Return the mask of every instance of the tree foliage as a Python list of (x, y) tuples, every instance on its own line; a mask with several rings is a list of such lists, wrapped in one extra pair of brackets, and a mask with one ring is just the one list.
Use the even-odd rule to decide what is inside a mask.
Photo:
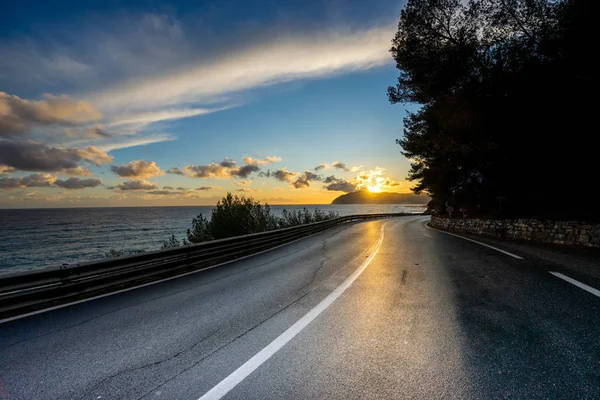
[(591, 145), (591, 104), (587, 92), (591, 90), (591, 63), (587, 61), (591, 49), (590, 12), (586, 12), (584, 0), (472, 0), (468, 3), (460, 0), (409, 0), (402, 13), (391, 51), (400, 71), (397, 85), (387, 89), (391, 103), (406, 102), (421, 104), (420, 110), (408, 114), (404, 121), (404, 137), (398, 140), (405, 156), (413, 161), (407, 179), (415, 181), (415, 193), (426, 192), (433, 198), (429, 207), (440, 212), (463, 209), (468, 214), (598, 219), (598, 210), (591, 197), (584, 192), (596, 165)]

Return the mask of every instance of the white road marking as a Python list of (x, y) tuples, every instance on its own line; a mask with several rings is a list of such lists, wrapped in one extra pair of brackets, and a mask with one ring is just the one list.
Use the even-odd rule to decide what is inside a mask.
[(593, 294), (598, 297), (600, 297), (600, 290), (598, 290), (574, 279), (557, 272), (551, 271), (549, 271), (549, 273), (574, 285), (588, 292)]
[(478, 241), (465, 237), (452, 233), (434, 228), (426, 224), (425, 226), (430, 229), (433, 229), (440, 232), (453, 236), (472, 242), (488, 248), (490, 248), (497, 251), (507, 255), (516, 259), (522, 259), (524, 258), (517, 255), (504, 250), (498, 248)]
[(220, 399), (224, 396), (278, 351), (299, 333), (334, 302), (345, 290), (349, 288), (368, 266), (374, 258), (378, 251), (383, 241), (386, 222), (381, 227), (380, 236), (373, 251), (365, 261), (341, 284), (323, 300), (278, 337), (210, 390), (198, 400), (215, 400)]

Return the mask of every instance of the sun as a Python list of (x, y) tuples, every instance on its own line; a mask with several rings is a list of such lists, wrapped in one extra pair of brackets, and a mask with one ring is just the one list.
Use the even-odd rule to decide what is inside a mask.
[(381, 188), (380, 185), (376, 184), (377, 185), (370, 185), (367, 187), (369, 192), (376, 193), (377, 193), (381, 192)]

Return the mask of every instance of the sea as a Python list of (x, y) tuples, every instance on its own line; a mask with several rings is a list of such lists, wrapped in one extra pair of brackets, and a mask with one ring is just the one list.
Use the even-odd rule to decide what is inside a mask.
[[(130, 252), (158, 250), (165, 241), (173, 234), (179, 239), (186, 237), (186, 229), (191, 226), (192, 219), (200, 214), (210, 218), (212, 206), (196, 206), (192, 207), (138, 207), (116, 208), (0, 209), (0, 274), (8, 273), (18, 270), (27, 270), (106, 259), (106, 253), (112, 249)], [(415, 205), (274, 205), (270, 208), (275, 215), (280, 215), (285, 210), (319, 209), (326, 212), (335, 211), (341, 216), (356, 214), (385, 213), (423, 213), (425, 206)]]

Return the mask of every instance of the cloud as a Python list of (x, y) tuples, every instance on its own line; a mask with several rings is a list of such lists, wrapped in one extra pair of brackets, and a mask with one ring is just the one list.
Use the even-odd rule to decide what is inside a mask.
[[(184, 61), (181, 57), (189, 48), (180, 22), (164, 14), (147, 13), (134, 16), (130, 13), (111, 13), (87, 17), (79, 23), (65, 23), (62, 29), (48, 29), (43, 31), (44, 35), (36, 41), (28, 38), (10, 42), (4, 41), (0, 49), (11, 57), (0, 60), (1, 71), (14, 75), (16, 79), (24, 80), (28, 78), (38, 84), (58, 81), (81, 81), (85, 85), (90, 78), (99, 79), (101, 84), (106, 84), (107, 75), (117, 76), (137, 70), (140, 75), (153, 70), (159, 71), (170, 65), (179, 64)], [(69, 41), (62, 40), (66, 35)]]
[(114, 158), (98, 148), (94, 146), (89, 146), (85, 149), (75, 149), (82, 159), (98, 166), (102, 164), (112, 162)]
[(319, 176), (308, 170), (307, 170), (303, 173), (303, 177), (304, 177), (309, 181), (319, 181), (323, 179)]
[[(188, 43), (184, 30), (166, 18), (160, 19), (155, 16), (153, 24), (166, 28), (170, 26), (169, 35), (177, 29), (177, 37), (172, 40), (174, 45), (159, 47), (159, 41), (150, 49), (164, 53), (151, 59), (157, 62), (172, 61), (172, 67), (163, 66), (141, 78), (139, 70), (148, 67), (142, 63), (149, 64), (144, 54), (138, 56), (137, 71), (132, 68), (132, 79), (126, 79), (88, 97), (102, 109), (117, 109), (129, 107), (149, 108), (206, 101), (214, 97), (258, 87), (263, 87), (293, 80), (326, 76), (347, 72), (367, 69), (391, 63), (389, 52), (390, 40), (397, 28), (395, 24), (363, 30), (352, 31), (335, 29), (303, 35), (282, 35), (265, 46), (263, 39), (218, 56), (207, 56), (181, 63), (181, 54), (189, 54), (190, 50), (181, 44)], [(118, 53), (125, 60), (137, 61), (133, 57), (142, 47), (138, 46)], [(150, 40), (150, 33), (148, 38), (136, 38), (139, 42)]]
[(146, 192), (147, 194), (154, 195), (169, 195), (179, 193), (167, 190), (153, 190), (155, 191), (150, 191)]
[(89, 178), (83, 179), (72, 177), (65, 180), (59, 179), (50, 174), (44, 173), (36, 173), (25, 177), (5, 178), (0, 178), (0, 188), (5, 189), (10, 189), (32, 187), (47, 187), (54, 186), (66, 189), (82, 189), (90, 187), (96, 187), (102, 184), (101, 178)]
[(324, 179), (325, 186), (323, 186), (326, 190), (333, 191), (340, 191), (348, 193), (356, 191), (357, 188), (355, 184), (346, 180), (341, 178), (337, 178), (333, 175)]
[(185, 175), (184, 171), (183, 171), (176, 167), (174, 167), (167, 170), (166, 169), (166, 173), (178, 175)]
[(233, 177), (248, 178), (252, 173), (260, 171), (260, 167), (255, 164), (249, 164), (239, 167), (235, 166), (237, 165), (235, 161), (228, 158), (226, 158), (219, 163), (214, 163), (203, 165), (189, 165), (184, 168), (183, 173), (191, 177), (198, 178), (229, 178)]
[(297, 189), (308, 187), (310, 187), (310, 182), (302, 176), (301, 176), (295, 181), (294, 181), (292, 185)]
[(244, 180), (240, 181), (232, 181), (232, 183), (236, 186), (244, 186), (250, 184), (250, 181), (247, 181)]
[[(102, 125), (98, 124), (98, 125), (90, 127), (91, 126), (77, 127), (70, 127), (65, 129), (64, 132), (68, 138), (72, 138), (89, 139), (96, 140), (112, 138), (114, 136), (106, 130), (104, 128)], [(53, 135), (49, 132), (46, 132), (48, 135)], [(83, 141), (88, 142), (88, 140)]]
[(145, 124), (162, 121), (186, 118), (212, 113), (225, 110), (231, 108), (231, 106), (227, 106), (210, 109), (206, 108), (195, 108), (171, 109), (143, 112), (138, 112), (118, 115), (112, 118), (108, 123), (111, 126), (116, 126), (132, 124)]
[(299, 177), (298, 177), (296, 181), (294, 181), (292, 185), (297, 189), (308, 187), (310, 187), (310, 181), (319, 181), (323, 179), (319, 176), (308, 170), (307, 170)]
[(268, 171), (265, 173), (259, 174), (259, 176), (266, 177), (273, 177), (278, 180), (284, 182), (290, 182), (292, 186), (298, 189), (301, 188), (310, 187), (310, 181), (318, 181), (322, 179), (322, 178), (309, 170), (304, 171), (304, 173), (300, 174), (297, 172), (291, 172), (284, 168), (274, 171)]
[(30, 129), (34, 126), (45, 126), (54, 125), (71, 126), (80, 124), (101, 118), (102, 114), (93, 107), (90, 103), (83, 101), (75, 101), (64, 95), (58, 96), (47, 94), (43, 95), (43, 99), (38, 101), (22, 99), (17, 96), (11, 95), (4, 92), (0, 92), (0, 136), (8, 137), (17, 135)]
[(177, 190), (153, 190), (145, 192), (146, 195), (163, 195), (161, 196), (169, 195), (173, 195), (181, 197), (192, 197), (197, 196), (192, 192), (190, 190), (189, 192), (187, 188), (179, 187), (175, 189)]
[(322, 163), (320, 164), (315, 167), (314, 168), (315, 171), (318, 171), (323, 169), (327, 169), (329, 167), (328, 164)]
[(60, 171), (59, 172), (65, 175), (70, 176), (91, 176), (91, 171), (88, 170), (80, 166), (77, 166), (77, 167), (65, 169)]
[[(56, 40), (51, 41), (54, 46), (49, 46), (47, 41), (39, 42), (29, 39), (21, 39), (11, 42), (3, 41), (0, 47), (0, 51), (5, 57), (0, 58), (0, 78), (12, 78), (11, 81), (28, 84), (54, 83), (77, 78), (89, 78), (89, 72), (93, 72), (93, 68), (73, 58), (61, 43)], [(46, 31), (46, 36), (50, 32)]]
[[(348, 71), (361, 70), (392, 62), (389, 53), (390, 41), (397, 29), (397, 23), (365, 29), (350, 29), (329, 23), (318, 25), (327, 29), (307, 28), (305, 22), (261, 29), (256, 27), (237, 29), (229, 34), (214, 33), (206, 23), (188, 24), (164, 13), (148, 13), (134, 16), (123, 13), (101, 18), (93, 17), (85, 19), (82, 24), (70, 24), (59, 30), (45, 30), (42, 38), (6, 40), (1, 43), (0, 76), (5, 81), (47, 83), (66, 82), (91, 89), (98, 85), (106, 90), (98, 98), (108, 103), (112, 100), (116, 109), (124, 109), (148, 92), (158, 95), (156, 100), (145, 98), (146, 103), (153, 104), (196, 94), (205, 96), (220, 90), (226, 93), (242, 90), (248, 86), (257, 87), (297, 78), (328, 75)], [(151, 88), (171, 87), (165, 94)], [(132, 97), (129, 102), (125, 100), (126, 91), (131, 91)], [(190, 81), (187, 89), (182, 83)], [(232, 71), (237, 73), (228, 79)]]
[(176, 189), (179, 191), (186, 191), (189, 189), (185, 187), (177, 187)]
[[(104, 152), (172, 140), (174, 136), (156, 129), (160, 126), (148, 124), (204, 115), (239, 106), (244, 98), (242, 92), (298, 80), (320, 78), (369, 69), (392, 63), (389, 53), (389, 42), (397, 27), (393, 24), (358, 29), (328, 25), (325, 30), (305, 29), (305, 23), (296, 27), (286, 24), (284, 28), (253, 29), (247, 32), (232, 31), (230, 35), (214, 35), (198, 24), (188, 25), (169, 15), (151, 13), (132, 18), (132, 14), (88, 21), (82, 26), (66, 26), (61, 29), (45, 31), (41, 37), (9, 40), (0, 43), (0, 84), (10, 92), (24, 84), (35, 85), (42, 90), (77, 90), (72, 97), (48, 94), (38, 99), (28, 100), (2, 92), (2, 104), (0, 108), (0, 137), (13, 136), (36, 128), (30, 137), (49, 146), (81, 147), (91, 140)], [(249, 161), (246, 165), (262, 166), (275, 161), (268, 158)], [(61, 135), (88, 140), (81, 143), (66, 142), (57, 138)], [(237, 175), (246, 176), (259, 171), (241, 167)]]
[(225, 168), (232, 168), (236, 166), (236, 162), (235, 161), (230, 159), (227, 156), (224, 160), (219, 163), (219, 165)]
[(146, 192), (146, 194), (153, 195), (177, 195), (182, 194), (181, 191), (160, 190), (159, 190), (153, 190)]
[(185, 196), (190, 193), (187, 188), (183, 187), (180, 187), (174, 188), (170, 186), (165, 186), (164, 185), (163, 190), (151, 190), (146, 192), (145, 194), (152, 195), (183, 195)]
[(91, 188), (96, 187), (102, 184), (101, 179), (97, 178), (87, 178), (83, 179), (72, 177), (65, 180), (57, 179), (53, 184), (57, 186), (66, 189), (78, 189)]
[(92, 135), (99, 136), (99, 137), (108, 138), (113, 136), (101, 128), (99, 127), (93, 127), (95, 128), (91, 128), (87, 131)]
[(194, 190), (201, 191), (206, 191), (221, 190), (221, 188), (220, 187), (210, 186), (202, 186), (197, 188)]
[[(135, 136), (117, 137), (113, 136), (111, 140), (97, 145), (97, 148), (106, 152), (114, 150), (140, 146), (167, 141), (175, 140), (175, 137), (169, 134), (160, 133), (158, 134), (151, 134), (143, 136)], [(133, 131), (132, 133), (134, 136), (137, 132)]]
[(247, 165), (240, 167), (230, 170), (230, 174), (233, 176), (237, 176), (241, 178), (248, 178), (251, 173), (260, 171), (259, 167), (255, 165)]
[(18, 142), (6, 140), (0, 140), (0, 165), (24, 171), (51, 172), (63, 172), (69, 175), (89, 175), (90, 172), (80, 167), (79, 162), (87, 162), (98, 165), (112, 161), (112, 157), (93, 146), (89, 146), (85, 149), (72, 148), (50, 147), (44, 145), (33, 141), (22, 142)]
[(165, 173), (157, 166), (155, 162), (151, 161), (140, 160), (136, 160), (119, 166), (112, 165), (110, 170), (120, 177), (126, 177), (149, 178), (155, 176), (161, 176)]
[(6, 175), (4, 174), (14, 173), (16, 170), (13, 168), (9, 167), (5, 165), (0, 165), (0, 175)]
[(332, 164), (332, 167), (346, 172), (350, 171), (350, 169), (346, 167), (346, 164), (342, 162), (337, 162), (337, 161)]
[(55, 182), (56, 178), (50, 174), (44, 173), (36, 173), (28, 176), (22, 177), (4, 177), (0, 178), (0, 189), (8, 190), (13, 189), (31, 187), (49, 187)]
[(254, 191), (252, 189), (244, 188), (239, 188), (241, 189), (237, 189), (236, 192), (241, 192), (246, 193)]
[(143, 179), (135, 179), (137, 180), (127, 181), (115, 186), (109, 186), (108, 189), (118, 189), (122, 191), (127, 191), (148, 190), (152, 190), (157, 189), (157, 185), (153, 183)]
[(71, 138), (75, 138), (79, 137), (93, 139), (106, 138), (110, 138), (114, 137), (101, 126), (96, 126), (94, 127), (86, 127), (82, 129), (75, 129), (67, 128), (65, 131), (66, 135)]
[(219, 163), (213, 163), (205, 165), (189, 165), (184, 168), (184, 172), (189, 176), (196, 178), (226, 178), (230, 176), (229, 169), (228, 167), (221, 165), (224, 163), (228, 164), (229, 163), (226, 159)]
[(261, 166), (272, 163), (282, 161), (282, 158), (277, 156), (270, 156), (266, 157), (263, 159), (254, 159), (250, 157), (247, 156), (242, 159), (244, 163), (248, 165)]
[(267, 176), (272, 176), (276, 178), (278, 180), (284, 182), (288, 182), (292, 180), (298, 176), (298, 173), (295, 173), (291, 172), (284, 168), (279, 169), (273, 172), (270, 172), (270, 175), (264, 175)]
[[(173, 140), (173, 136), (157, 130), (151, 123), (205, 115), (240, 105), (245, 91), (298, 80), (324, 77), (364, 70), (392, 63), (389, 53), (389, 42), (397, 28), (396, 23), (357, 29), (326, 24), (326, 30), (306, 29), (305, 24), (248, 31), (233, 31), (226, 36), (204, 31), (204, 24), (189, 25), (169, 15), (149, 13), (133, 17), (130, 13), (103, 19), (90, 18), (85, 24), (65, 26), (60, 29), (46, 31), (36, 38), (12, 39), (0, 43), (0, 85), (11, 90), (24, 83), (44, 89), (78, 90), (73, 97), (47, 95), (35, 100), (26, 100), (3, 92), (3, 101), (26, 111), (23, 118), (10, 110), (10, 118), (0, 118), (0, 136), (15, 135), (37, 126), (45, 128), (31, 137), (48, 144), (66, 143), (57, 139), (57, 133), (44, 129), (49, 126), (72, 127), (71, 136), (96, 141), (100, 150), (107, 151)], [(102, 123), (105, 128), (89, 128), (97, 122)], [(81, 147), (77, 144), (67, 142), (66, 147)]]

